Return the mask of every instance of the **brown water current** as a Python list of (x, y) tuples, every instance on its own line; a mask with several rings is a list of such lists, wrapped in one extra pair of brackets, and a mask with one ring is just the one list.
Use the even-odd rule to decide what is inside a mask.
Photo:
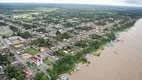
[[(100, 57), (96, 57), (92, 55), (89, 56), (88, 59), (91, 63), (87, 68), (84, 64), (79, 64), (79, 71), (77, 71), (71, 75), (67, 75), (69, 78), (69, 80), (142, 80), (142, 18), (135, 23), (134, 27), (130, 28), (127, 32), (121, 32), (120, 35), (121, 40), (123, 40), (123, 42), (118, 42), (113, 44), (115, 45), (111, 47), (105, 47), (105, 48), (102, 52), (101, 50), (101, 55)], [(117, 52), (118, 54), (114, 53)]]

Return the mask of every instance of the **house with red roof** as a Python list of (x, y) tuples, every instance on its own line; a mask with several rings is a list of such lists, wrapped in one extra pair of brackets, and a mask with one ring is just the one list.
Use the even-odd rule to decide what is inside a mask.
[(39, 55), (37, 55), (31, 58), (32, 62), (39, 66), (39, 65), (43, 64), (42, 57)]
[(24, 73), (26, 80), (31, 80), (32, 74), (31, 72), (27, 70), (23, 70), (24, 72)]

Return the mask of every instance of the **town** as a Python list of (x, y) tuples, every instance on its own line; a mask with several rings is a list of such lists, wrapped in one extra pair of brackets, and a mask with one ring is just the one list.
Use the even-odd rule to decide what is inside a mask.
[[(47, 7), (44, 3), (43, 5), (25, 4), (17, 5), (19, 4), (9, 4), (6, 9), (5, 6), (6, 4), (0, 4), (0, 15), (0, 74), (3, 76), (0, 76), (2, 80), (8, 80), (6, 79), (15, 80), (57, 80), (62, 74), (67, 73), (71, 74), (74, 69), (76, 69), (76, 63), (83, 62), (88, 63), (85, 57), (86, 55), (98, 50), (101, 47), (107, 43), (115, 40), (116, 36), (116, 32), (122, 31), (127, 29), (134, 25), (135, 21), (137, 21), (142, 15), (142, 10), (139, 10), (139, 8), (124, 7), (100, 6), (92, 6), (86, 7), (88, 6), (81, 7), (81, 5), (73, 5), (79, 8), (75, 8), (71, 5), (65, 6), (67, 5), (48, 4)], [(26, 7), (21, 6), (24, 5), (26, 5)], [(34, 8), (31, 6), (35, 6)], [(98, 54), (94, 54), (97, 56)], [(62, 79), (60, 80), (66, 80)]]

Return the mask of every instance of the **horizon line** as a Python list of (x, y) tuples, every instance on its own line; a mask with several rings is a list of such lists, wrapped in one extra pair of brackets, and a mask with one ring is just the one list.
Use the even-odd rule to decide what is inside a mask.
[(102, 6), (100, 5), (105, 6), (111, 6), (124, 7), (142, 7), (142, 6), (138, 6), (134, 5), (136, 6), (132, 5), (134, 6), (130, 5), (122, 5), (108, 4), (94, 4), (88, 3), (90, 4), (80, 3), (51, 3), (37, 2), (0, 2), (0, 5), (2, 3), (6, 4), (7, 3), (13, 4), (11, 3), (16, 4), (70, 4), (83, 5), (98, 5)]

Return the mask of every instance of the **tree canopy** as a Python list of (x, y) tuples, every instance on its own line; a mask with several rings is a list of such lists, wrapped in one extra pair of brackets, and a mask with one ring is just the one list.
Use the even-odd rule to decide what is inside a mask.
[(47, 76), (42, 72), (38, 73), (37, 73), (35, 77), (35, 80), (49, 80), (48, 77), (49, 76)]
[(48, 40), (46, 40), (43, 38), (38, 38), (38, 39), (31, 41), (31, 44), (37, 45), (41, 47), (49, 46), (49, 44)]
[(11, 66), (7, 66), (5, 70), (5, 71), (9, 78), (16, 78), (18, 80), (24, 80), (24, 72), (22, 71), (23, 70), (17, 67)]
[(17, 36), (21, 36), (23, 38), (27, 38), (25, 39), (32, 37), (31, 32), (30, 34), (27, 30), (26, 32), (17, 32)]

